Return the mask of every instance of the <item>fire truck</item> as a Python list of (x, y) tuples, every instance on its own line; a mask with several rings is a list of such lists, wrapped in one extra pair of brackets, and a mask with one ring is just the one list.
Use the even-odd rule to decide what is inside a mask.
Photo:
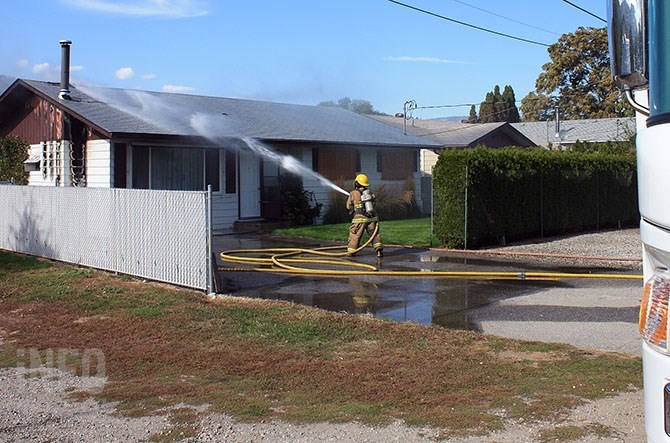
[(670, 288), (670, 200), (667, 195), (670, 190), (670, 0), (608, 0), (608, 32), (611, 66), (614, 80), (623, 91), (636, 112), (637, 130), (636, 142), (639, 192), (640, 230), (642, 245), (644, 284), (640, 305), (639, 328), (642, 339), (642, 347), (646, 435), (649, 442), (670, 442), (670, 351), (668, 343)]

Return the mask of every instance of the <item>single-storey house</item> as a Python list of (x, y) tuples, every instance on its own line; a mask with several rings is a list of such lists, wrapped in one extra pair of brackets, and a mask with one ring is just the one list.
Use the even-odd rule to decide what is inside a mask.
[(420, 168), (424, 176), (430, 176), (432, 169), (436, 162), (440, 152), (445, 149), (464, 149), (482, 146), (493, 148), (500, 148), (510, 146), (532, 147), (537, 145), (507, 122), (483, 123), (472, 124), (441, 119), (420, 119), (410, 118), (406, 120), (401, 116), (375, 116), (376, 119), (402, 129), (408, 134), (414, 135), (423, 139), (431, 140), (439, 144), (439, 148), (425, 149), (421, 150)]
[(22, 139), (31, 147), (25, 169), (30, 171), (29, 186), (69, 186), (177, 190), (206, 190), (209, 184), (212, 189), (212, 224), (214, 229), (227, 229), (240, 220), (278, 220), (280, 213), (278, 184), (280, 172), (286, 168), (301, 175), (305, 190), (314, 192), (315, 198), (327, 208), (332, 190), (319, 179), (319, 175), (349, 187), (357, 172), (366, 173), (374, 185), (405, 187), (408, 179), (416, 181), (415, 196), (421, 208), (419, 150), (439, 148), (439, 144), (431, 139), (404, 134), (400, 129), (359, 114), (335, 107), (309, 106), (227, 98), (118, 89), (107, 89), (69, 85), (69, 74), (65, 69), (59, 84), (18, 78), (0, 96), (0, 136), (14, 135)]
[(513, 127), (530, 139), (539, 147), (564, 149), (573, 146), (577, 141), (586, 142), (624, 142), (630, 140), (636, 133), (636, 122), (635, 117), (621, 117), (617, 118), (586, 119), (580, 120), (551, 120), (545, 121), (512, 123)]

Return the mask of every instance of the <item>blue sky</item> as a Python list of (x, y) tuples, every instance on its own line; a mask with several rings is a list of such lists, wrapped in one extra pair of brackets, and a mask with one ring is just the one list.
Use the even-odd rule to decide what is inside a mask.
[[(368, 100), (377, 110), (391, 114), (402, 112), (405, 101), (414, 100), (420, 108), (414, 111), (414, 117), (430, 118), (469, 114), (469, 106), (457, 107), (453, 105), (481, 102), (494, 85), (512, 85), (518, 101), (534, 89), (535, 81), (549, 59), (546, 47), (482, 32), (384, 0), (3, 0), (3, 22), (0, 37), (4, 43), (0, 56), (0, 74), (30, 79), (59, 81), (60, 39), (72, 40), (72, 83), (81, 82), (101, 86), (219, 96), (311, 105), (344, 97)], [(573, 32), (579, 27), (603, 27), (605, 23), (561, 0), (402, 0), (406, 4), (459, 21), (541, 43), (554, 44), (563, 33)], [(570, 0), (576, 5), (606, 19), (606, 0)]]

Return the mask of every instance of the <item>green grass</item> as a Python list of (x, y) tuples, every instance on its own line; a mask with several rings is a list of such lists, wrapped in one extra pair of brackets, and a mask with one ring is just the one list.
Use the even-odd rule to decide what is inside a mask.
[[(380, 233), (385, 244), (389, 244), (420, 247), (425, 247), (430, 246), (430, 237), (431, 223), (430, 218), (419, 218), (417, 219), (382, 221), (379, 223), (380, 229)], [(311, 238), (321, 240), (347, 242), (350, 223), (341, 223), (343, 224), (317, 225), (275, 229), (272, 234), (280, 235)]]

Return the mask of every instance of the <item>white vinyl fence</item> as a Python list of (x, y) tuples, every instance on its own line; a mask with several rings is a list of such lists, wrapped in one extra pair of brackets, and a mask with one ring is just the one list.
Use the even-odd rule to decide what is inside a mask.
[(210, 291), (212, 279), (210, 231), (210, 192), (161, 191), (95, 188), (66, 188), (0, 185), (0, 248), (13, 251), (184, 286)]

